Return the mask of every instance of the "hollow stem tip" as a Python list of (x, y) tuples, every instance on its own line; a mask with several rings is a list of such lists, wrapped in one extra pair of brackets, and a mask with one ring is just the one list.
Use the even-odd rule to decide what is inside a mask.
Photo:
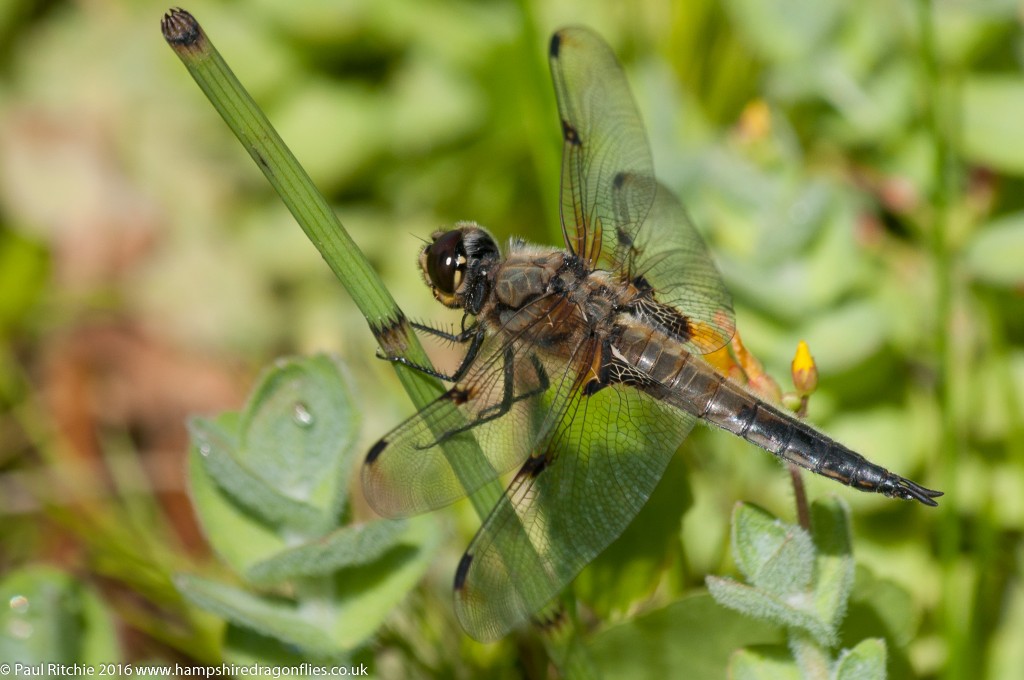
[(165, 39), (172, 48), (179, 52), (188, 51), (193, 51), (197, 52), (205, 48), (206, 38), (197, 20), (188, 12), (180, 8), (172, 8), (164, 16), (161, 21), (161, 30)]

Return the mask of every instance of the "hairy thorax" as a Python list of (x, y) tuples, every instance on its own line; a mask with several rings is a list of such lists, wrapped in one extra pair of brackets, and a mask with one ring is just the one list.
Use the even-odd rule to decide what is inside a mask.
[(602, 340), (608, 337), (641, 294), (635, 286), (616, 281), (611, 273), (602, 270), (590, 271), (581, 260), (563, 251), (515, 243), (507, 260), (490, 273), (493, 297), (481, 311), (481, 316), (492, 332), (514, 335), (526, 334), (531, 342), (555, 354), (563, 354), (584, 340)]

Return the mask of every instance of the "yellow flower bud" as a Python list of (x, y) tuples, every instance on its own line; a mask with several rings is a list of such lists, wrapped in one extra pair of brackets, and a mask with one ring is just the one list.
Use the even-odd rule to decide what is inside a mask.
[(817, 386), (818, 374), (814, 360), (810, 353), (807, 343), (800, 339), (791, 367), (793, 383), (799, 396), (807, 396), (814, 392)]

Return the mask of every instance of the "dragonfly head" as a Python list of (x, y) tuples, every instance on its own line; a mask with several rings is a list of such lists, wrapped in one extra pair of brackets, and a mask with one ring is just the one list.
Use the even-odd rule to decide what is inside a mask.
[(427, 284), (431, 289), (435, 298), (447, 307), (463, 309), (475, 315), (479, 312), (488, 291), (489, 281), (487, 274), (500, 256), (495, 240), (488, 232), (474, 223), (457, 223), (453, 230), (433, 232), (431, 242), (425, 246), (419, 257), (419, 264)]

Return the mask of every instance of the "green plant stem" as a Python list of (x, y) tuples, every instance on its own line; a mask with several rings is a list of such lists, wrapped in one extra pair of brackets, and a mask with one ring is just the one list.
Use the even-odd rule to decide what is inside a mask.
[[(365, 257), (350, 237), (326, 200), (192, 16), (184, 10), (174, 9), (166, 14), (161, 24), (164, 37), (217, 111), (251, 156), (362, 313), (386, 354), (404, 356), (417, 365), (430, 365), (429, 359), (398, 306)], [(443, 389), (438, 380), (395, 363), (399, 379), (417, 408), (422, 408), (440, 395)], [(478, 514), (483, 518), (497, 502), (503, 489), (493, 481), (472, 495), (472, 502)], [(458, 475), (479, 478), (487, 461), (481, 454), (452, 466)]]
[(794, 629), (790, 629), (788, 635), (790, 648), (800, 670), (801, 676), (804, 680), (829, 680), (832, 661), (827, 651), (820, 646), (812, 637)]
[(794, 499), (797, 515), (798, 522), (801, 528), (807, 531), (811, 530), (810, 514), (805, 485), (803, 482), (801, 469), (794, 464), (788, 462), (787, 467), (790, 474), (794, 493)]
[(973, 678), (972, 654), (967, 650), (970, 624), (959, 604), (962, 600), (962, 580), (958, 575), (958, 557), (961, 538), (955, 498), (959, 442), (963, 441), (962, 423), (957, 410), (956, 396), (959, 392), (954, 323), (953, 256), (949, 239), (948, 221), (951, 196), (954, 189), (953, 159), (950, 147), (951, 107), (942, 81), (934, 27), (934, 10), (931, 0), (919, 0), (918, 13), (928, 106), (925, 113), (926, 127), (934, 146), (936, 181), (931, 201), (933, 208), (931, 244), (936, 280), (936, 354), (938, 361), (941, 423), (939, 450), (942, 488), (948, 493), (941, 509), (939, 546), (943, 569), (943, 613), (948, 661), (943, 675), (947, 678)]

